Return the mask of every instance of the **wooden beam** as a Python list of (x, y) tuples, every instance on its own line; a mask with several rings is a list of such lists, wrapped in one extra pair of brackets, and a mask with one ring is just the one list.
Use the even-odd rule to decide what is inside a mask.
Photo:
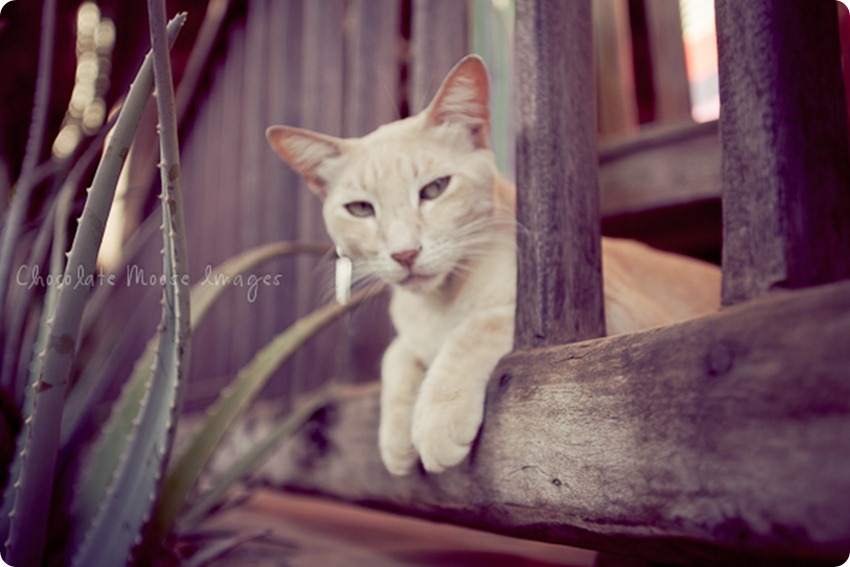
[(795, 2), (716, 0), (721, 108), (721, 133), (724, 156), (724, 304), (733, 304), (775, 288), (798, 288), (850, 277), (850, 165), (848, 154), (847, 114), (842, 81), (836, 7), (834, 0)]
[(679, 5), (679, 0), (644, 0), (651, 61), (652, 75), (655, 97), (655, 120), (661, 122), (680, 122), (691, 118), (690, 88), (687, 73)]
[(698, 124), (690, 122), (661, 126), (650, 126), (642, 129), (637, 135), (608, 140), (599, 147), (600, 208), (603, 216), (632, 213), (720, 197), (722, 185), (722, 161), (717, 121)]
[(667, 327), (568, 345), (511, 354), (498, 367), (489, 388), (484, 426), (468, 460), (438, 476), (420, 470), (407, 477), (392, 477), (383, 468), (377, 450), (378, 384), (343, 398), (321, 413), (285, 446), (274, 464), (277, 482), (289, 488), (522, 537), (641, 556), (675, 565), (838, 565), (850, 551), (850, 357), (850, 282), (795, 292), (778, 292), (710, 316)]
[(598, 98), (598, 130), (600, 137), (625, 134), (635, 131), (638, 127), (631, 31), (629, 25), (628, 0), (592, 0), (593, 28), (595, 47), (595, 64)]
[(454, 0), (413, 0), (412, 9), (411, 60), (411, 82), (409, 90), (409, 100), (411, 113), (416, 113), (425, 108), (435, 94), (446, 74), (457, 62), (469, 52), (468, 25), (468, 3)]
[(517, 156), (518, 224), (518, 289), (515, 345), (519, 348), (540, 347), (604, 335), (596, 145), (595, 85), (590, 0), (525, 0), (516, 2), (516, 56), (518, 111)]

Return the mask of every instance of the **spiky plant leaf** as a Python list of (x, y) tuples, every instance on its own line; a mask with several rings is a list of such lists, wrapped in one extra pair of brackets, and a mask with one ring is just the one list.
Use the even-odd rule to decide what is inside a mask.
[[(190, 293), (191, 315), (191, 330), (197, 329), (210, 309), (234, 279), (261, 264), (275, 258), (302, 253), (313, 254), (325, 254), (329, 249), (326, 245), (320, 244), (281, 241), (255, 247), (229, 259), (211, 270), (206, 284), (202, 282), (194, 285)], [(148, 343), (119, 400), (115, 405), (110, 423), (102, 429), (104, 433), (92, 452), (97, 455), (92, 461), (99, 462), (118, 444), (122, 443), (138, 410), (145, 384), (150, 380), (153, 355), (157, 342), (156, 335)], [(108, 379), (99, 374), (100, 366), (91, 364), (84, 368), (79, 380), (69, 394), (62, 426), (62, 446), (74, 439), (102, 388), (101, 383)], [(83, 482), (96, 488), (103, 486), (99, 478), (88, 482), (85, 477)]]
[(324, 388), (296, 407), (293, 413), (283, 420), (260, 442), (252, 446), (248, 452), (230, 465), (224, 473), (216, 479), (213, 485), (206, 490), (179, 515), (175, 528), (178, 533), (185, 533), (196, 528), (212, 509), (218, 505), (233, 486), (258, 469), (273, 453), (284, 440), (288, 438), (296, 431), (318, 410), (327, 404), (337, 386), (333, 384)]
[(301, 318), (286, 330), (275, 337), (240, 370), (234, 380), (211, 407), (186, 449), (169, 469), (157, 505), (155, 520), (159, 533), (167, 533), (173, 525), (190, 492), (233, 421), (251, 402), (265, 385), (272, 374), (295, 350), (320, 330), (367, 298), (378, 293), (380, 288), (356, 293), (346, 305), (332, 303), (320, 308)]
[(140, 418), (131, 435), (104, 501), (72, 564), (87, 567), (110, 567), (126, 563), (132, 550), (141, 538), (141, 531), (149, 516), (173, 438), (172, 432), (180, 407), (180, 394), (187, 370), (190, 336), (188, 266), (183, 211), (173, 84), (169, 55), (164, 0), (149, 0), (148, 7), (151, 35), (160, 137), (163, 231), (164, 288), (158, 346), (151, 385), (143, 400)]
[[(14, 498), (7, 548), (9, 560), (18, 567), (39, 565), (44, 549), (64, 400), (87, 291), (86, 286), (64, 286), (59, 289), (56, 312), (52, 320), (41, 373), (35, 389), (36, 393), (26, 438), (21, 451), (21, 467), (10, 497)], [(70, 252), (66, 271), (74, 280), (80, 274), (93, 274), (96, 257), (119, 175), (146, 102), (153, 88), (152, 62), (147, 58), (132, 87), (116, 124), (114, 133), (97, 169)], [(175, 35), (186, 18), (173, 22), (171, 33)]]

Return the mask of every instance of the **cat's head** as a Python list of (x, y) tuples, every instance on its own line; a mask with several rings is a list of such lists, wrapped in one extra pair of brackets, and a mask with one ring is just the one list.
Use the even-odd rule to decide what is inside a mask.
[(306, 180), (307, 184), (323, 201), (323, 214), (327, 230), (340, 251), (354, 260), (356, 267), (389, 283), (413, 291), (430, 291), (436, 289), (452, 275), (462, 272), (486, 244), (487, 226), (494, 218), (493, 188), (495, 167), (489, 144), (489, 94), (486, 68), (478, 56), (467, 56), (451, 70), (427, 108), (415, 116), (384, 125), (364, 137), (343, 139), (288, 126), (272, 126), (267, 131), (267, 137), (273, 149)]

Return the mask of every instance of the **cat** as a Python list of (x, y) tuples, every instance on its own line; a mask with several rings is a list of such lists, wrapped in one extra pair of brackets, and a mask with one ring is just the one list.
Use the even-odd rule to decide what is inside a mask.
[[(269, 143), (323, 201), (323, 217), (328, 232), (341, 255), (351, 258), (356, 268), (389, 283), (393, 291), (389, 312), (397, 334), (383, 355), (381, 367), (379, 446), (382, 459), (390, 474), (406, 475), (421, 461), (426, 472), (439, 473), (461, 462), (467, 455), (482, 423), (487, 382), (498, 361), (513, 348), (516, 284), (515, 187), (498, 173), (489, 143), (489, 84), (483, 59), (471, 54), (460, 61), (447, 75), (430, 104), (419, 114), (383, 125), (362, 138), (343, 139), (289, 126), (271, 126), (266, 133)], [(709, 313), (720, 306), (720, 269), (700, 261), (657, 251), (637, 242), (604, 238), (602, 248), (607, 333), (622, 333)]]

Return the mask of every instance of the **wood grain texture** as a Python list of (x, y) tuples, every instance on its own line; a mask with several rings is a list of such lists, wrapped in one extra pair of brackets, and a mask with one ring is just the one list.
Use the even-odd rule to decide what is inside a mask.
[(637, 106), (634, 79), (634, 66), (631, 34), (629, 24), (628, 0), (592, 0), (593, 24), (596, 76), (598, 96), (598, 131), (600, 136), (620, 135), (630, 133), (637, 129)]
[(546, 346), (604, 335), (599, 216), (599, 200), (596, 146), (596, 114), (591, 7), (590, 1), (526, 0), (517, 3), (515, 46), (518, 113), (517, 151), (518, 231), (518, 295), (515, 345), (519, 348)]
[(435, 94), (446, 74), (469, 50), (468, 27), (468, 7), (467, 2), (452, 0), (412, 0), (411, 81), (409, 89), (410, 113), (416, 113), (425, 108)]
[[(348, 2), (347, 13), (349, 29), (347, 33), (345, 79), (344, 136), (364, 136), (381, 125), (399, 118), (400, 91), (399, 86), (401, 64), (398, 51), (399, 33), (401, 25), (401, 4), (396, 0), (352, 0)], [(389, 294), (385, 294), (347, 317), (345, 345), (339, 347), (343, 352), (342, 372), (346, 380), (357, 381), (372, 380), (379, 368), (382, 354), (394, 334), (388, 313)]]
[(600, 207), (602, 216), (606, 216), (644, 211), (720, 197), (722, 186), (722, 159), (718, 131), (718, 122), (698, 124), (690, 122), (664, 126), (645, 127), (637, 135), (609, 140), (599, 146)]
[(651, 61), (652, 75), (655, 97), (655, 122), (680, 122), (691, 118), (690, 88), (687, 73), (680, 15), (679, 0), (652, 0), (644, 2)]
[[(334, 136), (343, 136), (345, 99), (344, 95), (345, 31), (346, 5), (341, 2), (317, 2), (303, 1), (303, 26), (301, 30), (301, 55), (302, 93), (299, 126)], [(340, 374), (344, 360), (345, 348), (333, 348), (344, 343), (344, 331), (338, 323), (334, 323), (320, 333), (319, 338), (305, 344), (293, 355), (294, 371), (290, 378), (295, 384), (295, 391), (304, 391), (317, 381)], [(328, 301), (332, 287), (332, 262), (322, 262), (313, 257), (298, 257), (296, 265), (296, 310), (298, 316), (302, 316)], [(296, 227), (299, 240), (332, 244), (321, 216), (322, 203), (302, 182), (298, 195)]]
[(716, 6), (720, 85), (724, 188), (724, 304), (736, 303), (774, 288), (798, 288), (850, 277), (850, 175), (846, 111), (839, 56), (836, 7), (834, 1), (790, 2), (717, 0)]
[(319, 415), (282, 449), (276, 481), (290, 488), (523, 537), (640, 556), (678, 565), (838, 565), (850, 551), (850, 352), (850, 284), (844, 283), (790, 293), (778, 292), (708, 317), (649, 331), (512, 354), (499, 365), (489, 388), (484, 426), (469, 459), (441, 475), (426, 475), (421, 469), (409, 477), (391, 477), (382, 466), (377, 450), (378, 384), (341, 399)]

